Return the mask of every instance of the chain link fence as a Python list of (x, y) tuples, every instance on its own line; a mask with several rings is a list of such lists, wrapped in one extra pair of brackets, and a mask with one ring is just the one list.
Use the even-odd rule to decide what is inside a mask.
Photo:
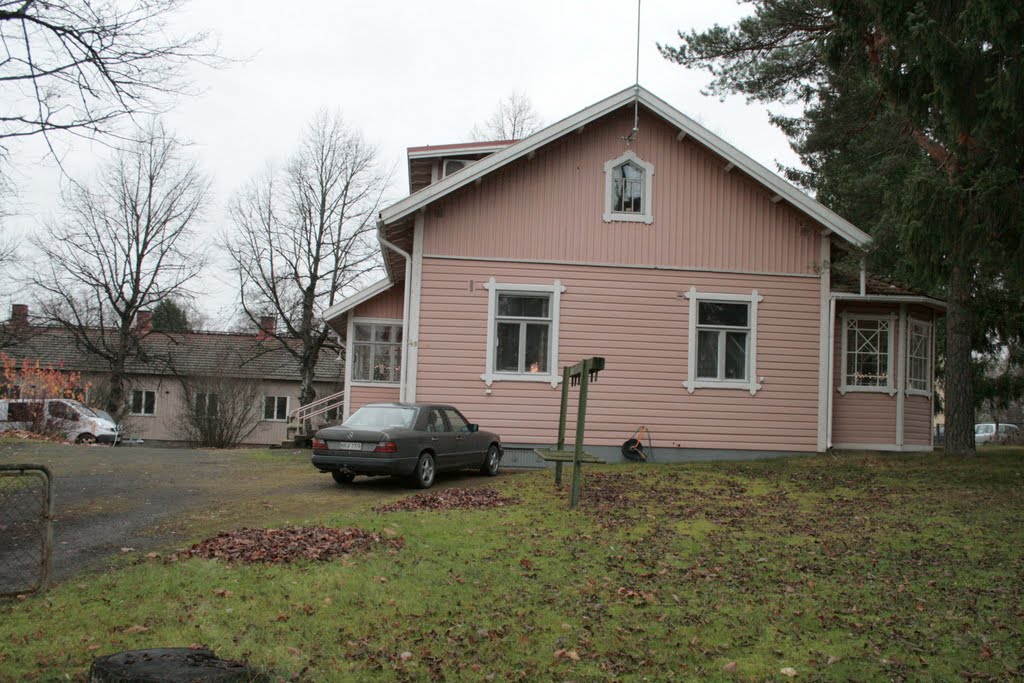
[(46, 588), (50, 573), (52, 550), (53, 495), (51, 474), (44, 465), (0, 465), (0, 595), (11, 595), (37, 591)]

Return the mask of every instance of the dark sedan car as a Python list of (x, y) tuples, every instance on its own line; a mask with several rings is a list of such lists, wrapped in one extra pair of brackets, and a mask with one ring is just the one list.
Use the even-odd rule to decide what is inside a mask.
[(433, 484), (436, 473), (440, 471), (474, 468), (489, 476), (497, 475), (502, 453), (499, 435), (479, 430), (478, 425), (469, 422), (456, 408), (446, 405), (426, 404), (381, 403), (364, 405), (341, 425), (318, 430), (313, 442), (312, 464), (322, 472), (330, 472), (337, 483), (348, 484), (358, 475), (387, 475), (411, 477), (420, 488), (428, 488)]

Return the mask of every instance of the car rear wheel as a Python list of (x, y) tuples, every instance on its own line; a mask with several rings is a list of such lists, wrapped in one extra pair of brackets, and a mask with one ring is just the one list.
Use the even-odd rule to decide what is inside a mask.
[(82, 444), (92, 444), (96, 443), (96, 438), (94, 434), (88, 433), (83, 433), (78, 436), (75, 443)]
[(498, 473), (500, 465), (500, 453), (498, 448), (495, 444), (491, 444), (488, 450), (481, 468), (481, 473), (488, 476), (496, 476)]
[(354, 480), (355, 474), (348, 472), (332, 471), (332, 476), (335, 482), (340, 485), (345, 485), (350, 484)]
[(436, 471), (434, 457), (429, 453), (422, 453), (417, 464), (414, 476), (417, 487), (425, 489), (431, 487), (434, 481)]

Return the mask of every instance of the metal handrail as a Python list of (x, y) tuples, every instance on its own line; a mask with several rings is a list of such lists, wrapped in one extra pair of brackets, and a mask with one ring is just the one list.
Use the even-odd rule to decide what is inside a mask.
[(335, 404), (344, 397), (344, 390), (341, 391), (300, 407), (292, 411), (289, 415), (289, 421), (294, 419), (299, 420), (314, 416), (331, 409), (334, 405), (327, 407), (322, 410), (314, 411), (313, 409), (318, 407), (325, 403), (333, 401)]

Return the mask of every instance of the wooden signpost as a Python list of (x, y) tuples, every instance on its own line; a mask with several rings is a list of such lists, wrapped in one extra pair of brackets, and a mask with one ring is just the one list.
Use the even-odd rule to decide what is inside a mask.
[[(605, 461), (583, 451), (583, 447), (589, 383), (597, 380), (598, 373), (605, 368), (605, 359), (601, 357), (587, 358), (572, 366), (563, 368), (561, 400), (558, 439), (555, 449), (535, 449), (535, 453), (546, 461), (555, 462), (555, 486), (561, 486), (563, 463), (572, 462), (573, 466), (570, 500), (570, 509), (575, 509), (578, 504), (582, 471), (582, 462), (603, 464)], [(565, 450), (565, 438), (569, 387), (579, 385), (579, 396), (574, 447), (573, 451)]]

